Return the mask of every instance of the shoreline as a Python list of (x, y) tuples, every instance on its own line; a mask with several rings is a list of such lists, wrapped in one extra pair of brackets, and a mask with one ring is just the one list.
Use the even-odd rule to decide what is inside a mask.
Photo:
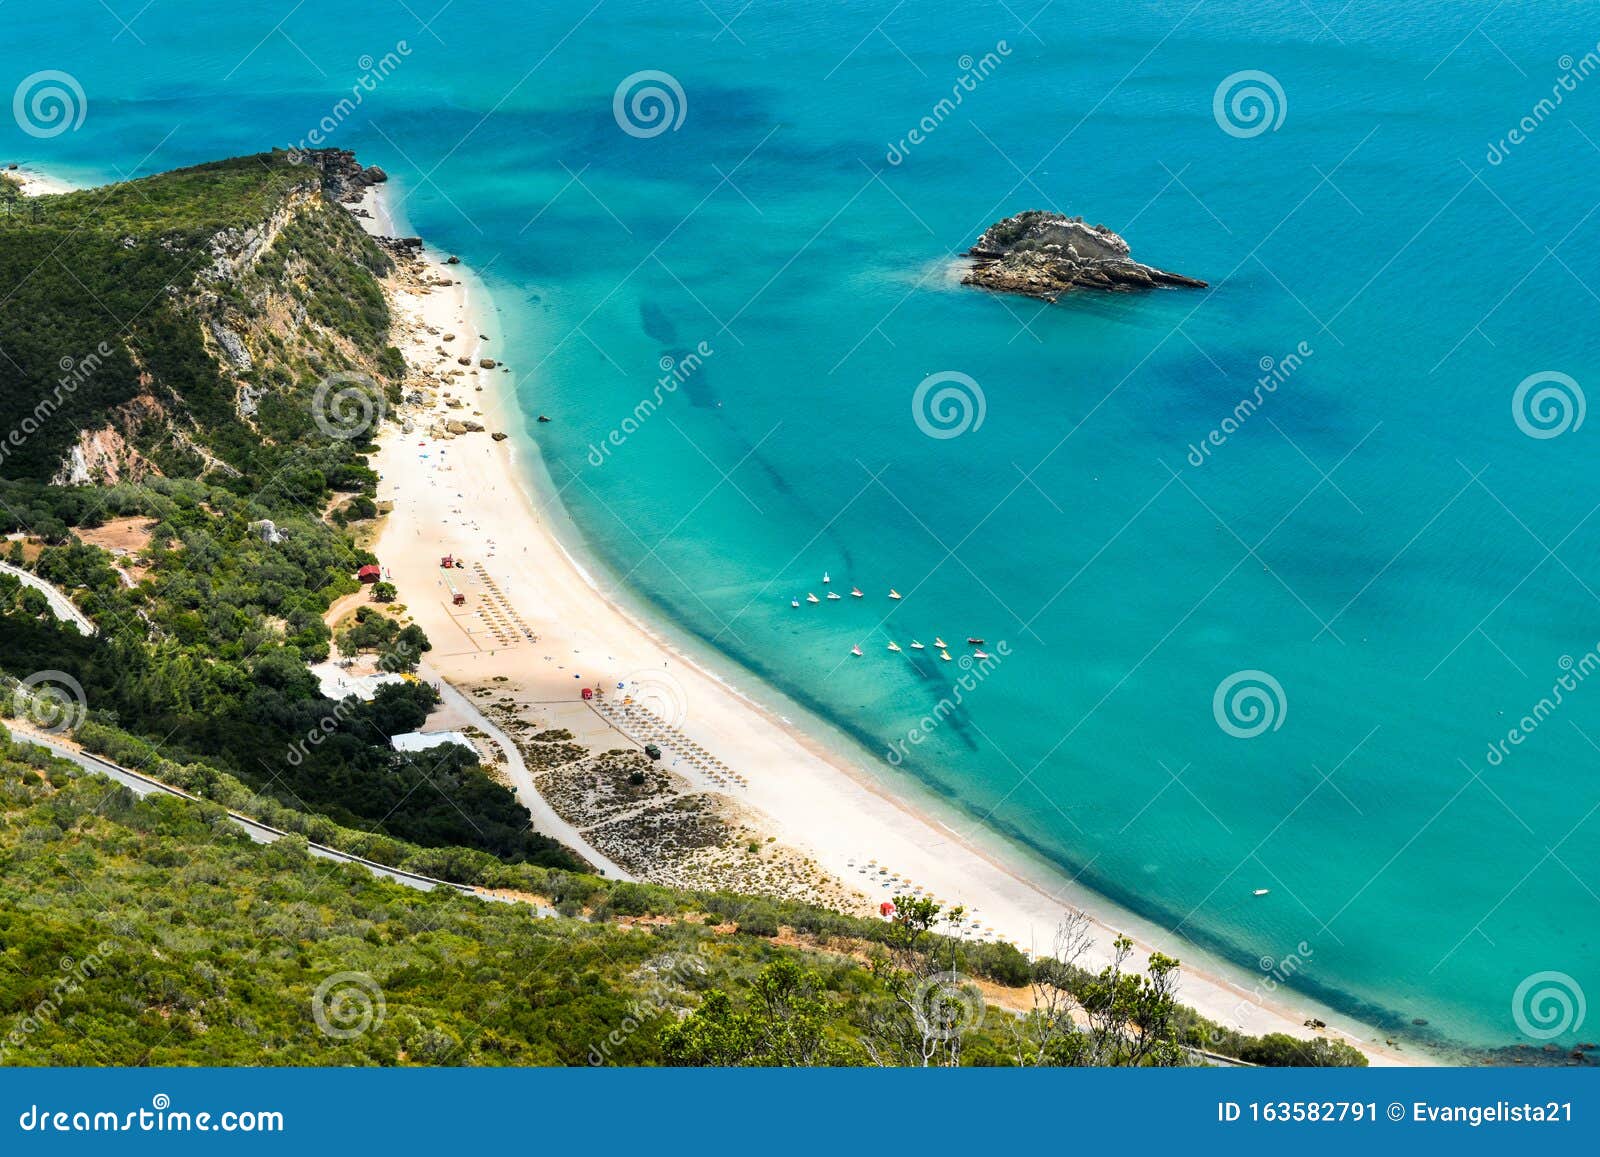
[(63, 178), (45, 173), (27, 164), (18, 164), (15, 168), (7, 167), (0, 171), (3, 176), (18, 186), (23, 196), (31, 197), (44, 196), (76, 191), (84, 186)]
[[(992, 938), (1047, 953), (1060, 919), (1074, 908), (1090, 916), (1096, 943), (1082, 963), (1097, 968), (1108, 959), (1116, 935), (1130, 935), (1140, 961), (1167, 939), (1161, 929), (1077, 884), (1041, 858), (993, 833), (964, 835), (946, 820), (971, 821), (915, 783), (892, 783), (863, 767), (824, 723), (822, 738), (721, 674), (691, 639), (678, 639), (624, 599), (606, 595), (588, 566), (561, 541), (561, 528), (581, 538), (537, 458), (523, 467), (515, 439), (528, 435), (509, 375), (497, 366), (487, 374), (450, 372), (471, 390), (470, 408), (487, 429), (445, 440), (386, 426), (372, 463), (381, 475), (379, 500), (392, 505), (375, 546), (407, 609), (435, 642), (428, 666), (469, 700), (497, 682), (524, 692), (524, 703), (589, 745), (620, 742), (623, 735), (578, 696), (579, 688), (619, 686), (681, 722), (681, 735), (748, 775), (745, 785), (712, 785), (686, 767), (682, 773), (699, 788), (727, 795), (759, 817), (759, 830), (808, 855), (827, 873), (857, 892), (875, 882), (866, 865), (891, 868), (950, 904), (965, 904)], [(1380, 1033), (1285, 987), (1262, 992), (1266, 979), (1198, 950), (1184, 958), (1179, 999), (1213, 1021), (1255, 1036), (1277, 1031), (1305, 1039), (1321, 1036), (1355, 1045), (1375, 1064), (1426, 1064), (1429, 1057), (1387, 1048)], [(390, 296), (394, 312), (437, 330), (450, 325), (470, 336), (459, 352), (476, 368), (486, 342), (499, 348), (486, 292), (461, 265), (447, 265), (426, 252), (421, 257), (433, 278), (461, 283), (412, 302)], [(493, 589), (540, 635), (537, 642), (488, 636), (472, 613), (456, 613), (446, 599), (446, 582), (437, 565), (444, 553), (482, 561), (484, 583), (464, 583), (471, 602)], [(358, 219), (372, 232), (396, 233), (386, 185), (361, 201), (372, 216)], [(402, 347), (415, 371), (451, 366), (455, 356), (417, 364), (444, 349), (425, 336)], [(872, 905), (902, 888), (885, 885), (871, 891)], [(1303, 1022), (1315, 1018), (1336, 1027), (1313, 1031)]]

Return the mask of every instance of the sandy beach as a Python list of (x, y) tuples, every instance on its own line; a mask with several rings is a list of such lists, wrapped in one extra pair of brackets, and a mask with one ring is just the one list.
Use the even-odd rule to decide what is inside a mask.
[(79, 186), (73, 183), (26, 166), (18, 166), (17, 168), (4, 170), (4, 177), (18, 185), (25, 196), (42, 196), (75, 191)]
[[(714, 800), (736, 818), (750, 845), (699, 860), (708, 873), (743, 891), (763, 887), (763, 876), (746, 870), (748, 860), (776, 864), (767, 875), (806, 887), (774, 887), (867, 912), (896, 892), (917, 889), (971, 912), (970, 935), (1010, 941), (1024, 951), (1046, 953), (1067, 910), (1084, 910), (1097, 924), (1091, 964), (1103, 963), (1117, 934), (1133, 937), (1139, 959), (1158, 949), (1184, 960), (1181, 998), (1210, 1018), (1248, 1033), (1317, 1034), (1306, 1021), (1324, 1020), (1327, 1035), (1360, 1046), (1376, 1064), (1425, 1062), (1386, 1048), (1377, 1033), (1260, 977), (1198, 956), (1193, 945), (1176, 941), (993, 838), (963, 839), (914, 790), (809, 737), (737, 689), (738, 675), (720, 677), (603, 593), (556, 536), (564, 516), (553, 497), (535, 493), (536, 463), (518, 460), (530, 444), (513, 393), (518, 368), (489, 364), (499, 346), (485, 292), (462, 267), (432, 253), (391, 287), (399, 346), (427, 386), (387, 424), (374, 465), (381, 475), (379, 502), (392, 505), (375, 549), (404, 606), (433, 642), (426, 669), (454, 686), (471, 705), (497, 704), (500, 725), (555, 730), (593, 751), (629, 750), (653, 740), (664, 750), (658, 767), (686, 796)], [(377, 234), (393, 230), (380, 192), (367, 198), (364, 225)], [(440, 728), (465, 723), (458, 700), (428, 724)], [(708, 883), (668, 871), (666, 882)], [(601, 823), (585, 832), (601, 843), (608, 829)], [(584, 700), (583, 689), (600, 689), (600, 700)], [(443, 569), (446, 554), (467, 565)]]

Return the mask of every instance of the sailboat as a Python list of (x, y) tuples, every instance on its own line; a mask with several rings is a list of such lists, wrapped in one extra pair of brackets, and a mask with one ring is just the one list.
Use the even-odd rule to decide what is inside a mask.
[(914, 640), (911, 644), (911, 648), (915, 650), (921, 650), (925, 649), (924, 645), (918, 641)]
[(936, 636), (934, 646), (942, 651), (947, 649), (948, 645), (942, 638), (942, 636)]
[(890, 641), (887, 646), (887, 650), (894, 652), (901, 652), (902, 648), (894, 641)]
[(829, 584), (831, 580), (829, 573), (825, 571), (822, 581), (825, 584)]
[(858, 657), (862, 656), (863, 653), (859, 645), (854, 645), (851, 650), (851, 655)]
[(852, 587), (851, 593), (852, 597), (859, 598), (865, 597), (863, 593), (858, 587)]
[(821, 601), (813, 593), (809, 593), (806, 597), (808, 603), (815, 604), (819, 603)]
[(993, 657), (981, 649), (976, 649), (973, 653), (973, 657), (978, 660), (987, 660)]
[(893, 600), (900, 600), (902, 597), (898, 591), (892, 588), (889, 593), (889, 598)]
[(799, 599), (796, 597), (791, 598), (791, 607), (798, 608), (800, 605)]
[(939, 656), (943, 661), (948, 662), (952, 661), (951, 657), (947, 649), (940, 649)]
[(829, 591), (826, 597), (829, 601), (840, 600), (841, 596), (837, 592)]

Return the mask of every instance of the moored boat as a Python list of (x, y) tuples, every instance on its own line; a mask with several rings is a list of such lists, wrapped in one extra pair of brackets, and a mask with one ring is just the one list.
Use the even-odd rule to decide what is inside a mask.
[(942, 638), (942, 636), (936, 636), (935, 640), (933, 645), (941, 651), (947, 649), (948, 645)]
[(980, 660), (987, 660), (993, 657), (981, 649), (978, 649), (973, 652), (973, 658)]
[(893, 600), (900, 600), (902, 597), (898, 591), (892, 588), (891, 589), (888, 597)]
[(986, 640), (980, 637), (969, 636), (966, 641), (968, 645), (977, 646), (982, 646)]
[(828, 600), (833, 601), (841, 599), (841, 597), (837, 592), (829, 591), (826, 597)]
[(851, 650), (852, 656), (860, 657), (863, 653), (859, 645), (854, 645)]
[(943, 661), (948, 662), (953, 661), (947, 649), (940, 649), (939, 656)]
[(918, 641), (914, 640), (910, 645), (913, 650), (921, 650), (925, 649), (924, 645)]
[(815, 604), (819, 603), (820, 601), (814, 593), (809, 593), (806, 597), (808, 603)]
[(851, 591), (852, 597), (859, 598), (864, 597), (864, 593), (857, 587), (853, 587)]
[(887, 650), (894, 652), (901, 652), (902, 648), (894, 641), (890, 641), (887, 646)]

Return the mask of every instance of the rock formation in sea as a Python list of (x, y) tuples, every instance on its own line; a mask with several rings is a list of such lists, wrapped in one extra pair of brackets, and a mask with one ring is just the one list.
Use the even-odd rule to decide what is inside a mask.
[(1126, 240), (1103, 225), (1088, 225), (1084, 219), (1042, 210), (1028, 210), (990, 225), (967, 254), (975, 262), (961, 283), (1001, 292), (1021, 294), (1053, 302), (1069, 290), (1077, 288), (1122, 291), (1166, 286), (1204, 288), (1207, 282), (1158, 269), (1132, 260)]

